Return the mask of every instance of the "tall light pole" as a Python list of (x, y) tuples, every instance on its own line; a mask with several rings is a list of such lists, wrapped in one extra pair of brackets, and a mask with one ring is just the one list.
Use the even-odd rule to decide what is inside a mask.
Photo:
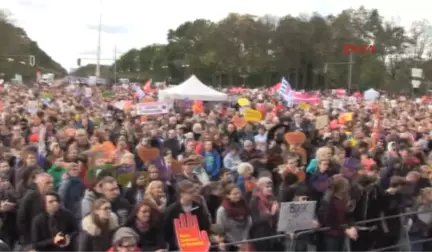
[(348, 85), (348, 94), (351, 95), (352, 83), (352, 76), (353, 60), (353, 55), (351, 52), (349, 56), (348, 69), (348, 75), (347, 79)]
[(117, 83), (117, 44), (114, 49), (114, 67), (113, 65), (114, 71), (113, 71), (114, 73), (114, 83)]
[(99, 18), (98, 35), (97, 53), (96, 69), (95, 71), (95, 75), (98, 79), (100, 76), (100, 66), (101, 48), (101, 40), (102, 22), (102, 0), (100, 0), (100, 13)]

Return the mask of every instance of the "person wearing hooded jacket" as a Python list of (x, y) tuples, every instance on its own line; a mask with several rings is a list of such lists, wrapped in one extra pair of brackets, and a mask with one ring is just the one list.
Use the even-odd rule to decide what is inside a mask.
[(76, 217), (80, 218), (80, 204), (82, 199), (85, 192), (85, 186), (80, 177), (79, 176), (79, 171), (80, 171), (78, 166), (72, 166), (66, 173), (66, 178), (61, 181), (60, 183), (58, 192), (62, 201), (63, 206), (67, 209), (74, 213)]
[(84, 194), (83, 198), (81, 200), (81, 209), (80, 214), (81, 212), (81, 217), (83, 218), (89, 214), (91, 213), (92, 206), (95, 200), (96, 200), (101, 197), (102, 197), (101, 186), (101, 182), (105, 177), (112, 176), (110, 172), (102, 170), (96, 177), (96, 180), (93, 187), (91, 189), (87, 189)]

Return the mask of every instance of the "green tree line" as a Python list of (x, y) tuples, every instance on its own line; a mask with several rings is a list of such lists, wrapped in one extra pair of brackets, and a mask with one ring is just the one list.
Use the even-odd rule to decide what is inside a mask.
[[(0, 73), (2, 78), (7, 80), (14, 77), (15, 74), (21, 74), (25, 80), (34, 80), (36, 76), (36, 72), (39, 71), (42, 73), (53, 73), (57, 76), (64, 76), (67, 72), (60, 64), (55, 61), (45, 52), (39, 47), (37, 43), (29, 38), (24, 30), (13, 23), (10, 19), (10, 17), (6, 11), (0, 9)], [(30, 66), (30, 59), (29, 55), (33, 55), (35, 60), (34, 66)]]
[(393, 90), (410, 90), (410, 68), (415, 67), (424, 68), (426, 80), (432, 78), (432, 69), (430, 47), (432, 40), (431, 25), (426, 21), (414, 22), (409, 29), (383, 18), (376, 9), (369, 10), (362, 8), (345, 10), (336, 15), (322, 16), (317, 14), (294, 16), (288, 15), (283, 17), (243, 15), (233, 13), (218, 22), (201, 19), (185, 22), (175, 29), (168, 30), (167, 44), (156, 44), (129, 50), (116, 61), (116, 69), (121, 73), (127, 73), (131, 76), (158, 79), (170, 78), (172, 83), (178, 83), (193, 73), (206, 83), (216, 86), (239, 86), (244, 84), (250, 87), (265, 85), (269, 86), (279, 81), (282, 76), (286, 77), (296, 89), (346, 88), (348, 80), (348, 66), (349, 56), (342, 51), (345, 44), (366, 45), (374, 45), (377, 53), (357, 54), (353, 55), (352, 80), (353, 88), (364, 89), (370, 87)]

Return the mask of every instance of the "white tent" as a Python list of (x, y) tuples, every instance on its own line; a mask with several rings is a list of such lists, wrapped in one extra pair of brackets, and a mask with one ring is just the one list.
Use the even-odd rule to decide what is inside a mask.
[(373, 88), (366, 90), (364, 93), (364, 100), (373, 101), (378, 99), (380, 95), (380, 93), (374, 89)]
[(186, 99), (191, 100), (214, 101), (225, 101), (228, 99), (228, 95), (224, 93), (215, 90), (209, 87), (204, 84), (193, 74), (191, 77), (182, 83), (174, 87), (164, 90), (159, 91), (159, 95), (158, 99), (163, 101), (164, 100), (179, 100)]

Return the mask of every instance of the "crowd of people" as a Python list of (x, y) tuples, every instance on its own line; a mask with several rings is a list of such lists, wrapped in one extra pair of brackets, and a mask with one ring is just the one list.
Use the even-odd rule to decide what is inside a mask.
[[(262, 121), (238, 123), (242, 108), (236, 103), (203, 103), (203, 111), (195, 113), (191, 107), (174, 105), (169, 113), (155, 116), (138, 116), (131, 107), (118, 107), (119, 100), (137, 103), (136, 90), (127, 86), (108, 87), (62, 86), (53, 87), (37, 85), (30, 87), (5, 85), (1, 88), (0, 125), (1, 154), (0, 167), (0, 249), (23, 251), (179, 251), (173, 221), (182, 213), (190, 212), (197, 217), (200, 229), (208, 232), (211, 242), (210, 251), (287, 251), (294, 234), (278, 235), (277, 226), (282, 202), (316, 201), (315, 228), (327, 227), (327, 229), (296, 238), (294, 251), (307, 251), (311, 244), (319, 251), (363, 251), (399, 245), (406, 235), (411, 242), (410, 251), (432, 251), (432, 241), (421, 241), (431, 236), (432, 218), (431, 155), (432, 111), (428, 100), (384, 95), (372, 102), (353, 97), (322, 94), (320, 104), (287, 107), (277, 95), (262, 89), (243, 92), (242, 97), (249, 100), (249, 108), (261, 109)], [(323, 116), (328, 118), (327, 125), (318, 125), (317, 120)], [(381, 218), (411, 212), (403, 217)], [(157, 100), (157, 89), (148, 95)], [(277, 238), (247, 241), (270, 236)], [(371, 219), (377, 220), (361, 224), (355, 223)], [(402, 247), (392, 247), (387, 251), (396, 251)]]

